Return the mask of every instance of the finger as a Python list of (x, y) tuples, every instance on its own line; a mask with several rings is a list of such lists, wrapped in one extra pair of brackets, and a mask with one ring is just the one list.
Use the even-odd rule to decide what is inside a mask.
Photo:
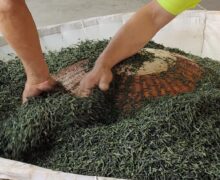
[(31, 87), (27, 85), (26, 85), (22, 95), (22, 104), (25, 104), (28, 100), (28, 98), (33, 97), (40, 95), (42, 91), (39, 90), (39, 89)]
[(82, 97), (88, 97), (91, 93), (91, 89), (95, 86), (90, 79), (91, 78), (85, 77), (80, 83), (80, 85), (78, 91), (78, 95)]
[(28, 98), (24, 96), (22, 98), (22, 104), (26, 104), (28, 102)]
[(83, 97), (87, 97), (91, 94), (91, 90), (90, 89), (86, 89), (82, 90), (78, 89), (77, 96)]
[(106, 75), (103, 75), (99, 83), (99, 88), (103, 91), (107, 91), (109, 88), (109, 86), (112, 80), (112, 74), (110, 73)]

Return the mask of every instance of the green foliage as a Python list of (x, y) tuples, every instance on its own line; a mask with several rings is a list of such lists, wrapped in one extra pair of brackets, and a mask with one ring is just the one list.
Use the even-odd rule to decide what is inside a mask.
[[(167, 179), (220, 179), (220, 63), (207, 58), (202, 58), (185, 53), (176, 49), (167, 48), (152, 42), (147, 47), (164, 49), (186, 55), (196, 60), (205, 70), (204, 77), (198, 84), (194, 92), (172, 97), (168, 96), (155, 99), (146, 99), (142, 108), (129, 116), (124, 114), (119, 115), (114, 108), (114, 103), (111, 98), (112, 88), (109, 95), (96, 90), (90, 98), (78, 98), (70, 96), (64, 91), (59, 89), (52, 93), (45, 94), (40, 97), (31, 99), (25, 106), (20, 106), (20, 96), (25, 79), (21, 65), (17, 60), (8, 64), (0, 62), (0, 126), (1, 130), (0, 155), (6, 157), (20, 160), (56, 170), (91, 175), (107, 176), (123, 178), (140, 179), (156, 178)], [(81, 43), (76, 47), (64, 49), (59, 52), (51, 52), (45, 56), (52, 72), (56, 72), (62, 68), (83, 59), (89, 59), (88, 71), (92, 67), (96, 59), (107, 44), (107, 40), (95, 42), (87, 41)], [(137, 55), (128, 59), (127, 63), (137, 58)]]

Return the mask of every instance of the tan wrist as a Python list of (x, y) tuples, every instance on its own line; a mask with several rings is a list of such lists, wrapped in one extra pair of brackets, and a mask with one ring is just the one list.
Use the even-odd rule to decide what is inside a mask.
[(45, 71), (40, 70), (42, 71), (31, 71), (27, 72), (27, 83), (29, 84), (34, 84), (32, 85), (37, 84), (38, 84), (48, 80), (50, 77), (50, 75), (48, 69), (43, 70)]
[(50, 76), (49, 70), (47, 65), (45, 61), (44, 62), (44, 58), (43, 60), (37, 60), (29, 61), (26, 63), (24, 63), (24, 65), (27, 77), (27, 82), (30, 84), (36, 84), (46, 81)]
[(110, 69), (112, 69), (114, 65), (113, 65), (111, 60), (110, 59), (105, 57), (101, 55), (97, 60), (95, 64), (95, 66), (100, 67), (101, 66), (103, 68), (112, 70)]

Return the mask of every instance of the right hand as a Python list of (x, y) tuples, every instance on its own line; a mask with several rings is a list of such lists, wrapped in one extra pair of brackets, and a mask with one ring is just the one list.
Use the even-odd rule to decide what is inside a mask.
[(96, 64), (92, 70), (86, 74), (84, 78), (82, 79), (80, 83), (79, 92), (78, 92), (80, 96), (85, 97), (90, 95), (91, 94), (91, 90), (96, 86), (97, 86), (103, 91), (107, 91), (109, 88), (111, 82), (113, 78), (113, 75), (111, 69), (108, 67), (100, 64)]

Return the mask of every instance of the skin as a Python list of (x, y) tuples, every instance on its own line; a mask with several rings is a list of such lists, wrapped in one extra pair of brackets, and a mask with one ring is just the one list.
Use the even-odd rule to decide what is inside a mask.
[(28, 97), (36, 96), (45, 91), (49, 91), (55, 86), (56, 82), (50, 76), (47, 64), (45, 62), (43, 54), (41, 49), (38, 35), (36, 27), (32, 17), (26, 5), (24, 0), (0, 0), (0, 30), (6, 40), (15, 51), (22, 62), (27, 76), (27, 79), (23, 93), (22, 100), (23, 98), (23, 102), (26, 102)]
[(117, 33), (110, 42), (107, 47), (99, 57), (96, 62), (94, 67), (83, 79), (80, 84), (79, 94), (82, 96), (88, 96), (93, 88), (97, 86), (104, 91), (108, 90), (110, 82), (112, 81), (113, 77), (111, 69), (117, 64), (126, 58), (131, 56), (138, 52), (142, 48), (143, 48), (146, 43), (149, 42), (156, 33), (173, 19), (175, 16), (171, 14), (166, 11), (154, 0), (149, 3), (145, 6), (138, 10), (133, 16)]
[[(115, 65), (124, 59), (136, 53), (140, 49), (163, 27), (175, 17), (160, 7), (160, 5), (154, 0), (138, 10), (135, 14), (118, 32), (113, 38), (104, 51), (98, 59), (92, 71), (87, 74), (80, 84), (80, 88), (79, 95), (83, 96), (87, 96), (95, 86), (99, 86), (100, 89), (104, 91), (108, 90), (110, 82), (112, 81), (113, 76), (111, 70)], [(56, 84), (55, 80), (51, 77), (42, 52), (35, 23), (25, 3), (25, 0), (0, 0), (0, 30), (6, 40), (16, 52), (23, 63), (27, 78), (22, 98), (25, 103), (28, 97), (37, 96), (43, 92), (53, 89)]]

